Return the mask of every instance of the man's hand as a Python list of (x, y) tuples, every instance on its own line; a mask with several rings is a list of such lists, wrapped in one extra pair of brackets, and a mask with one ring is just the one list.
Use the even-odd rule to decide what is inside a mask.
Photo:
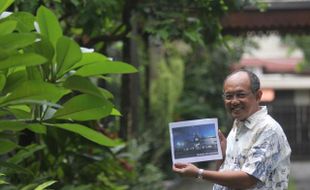
[(199, 168), (198, 169), (195, 165), (188, 163), (175, 163), (172, 168), (174, 172), (181, 174), (182, 176), (191, 177), (197, 177)]

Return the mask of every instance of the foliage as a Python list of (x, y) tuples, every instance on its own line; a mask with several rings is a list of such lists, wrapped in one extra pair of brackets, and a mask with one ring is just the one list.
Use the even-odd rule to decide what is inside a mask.
[[(1, 172), (6, 175), (8, 185), (4, 185), (2, 189), (35, 189), (40, 190), (52, 185), (58, 189), (68, 183), (75, 185), (82, 183), (90, 170), (84, 168), (92, 168), (93, 174), (89, 176), (95, 177), (96, 183), (91, 184), (92, 189), (103, 187), (111, 189), (126, 189), (126, 186), (122, 185), (122, 180), (130, 176), (130, 171), (126, 172), (109, 147), (116, 147), (123, 143), (118, 139), (112, 139), (97, 130), (101, 128), (96, 121), (109, 115), (119, 115), (111, 101), (113, 96), (106, 90), (98, 87), (92, 81), (104, 74), (115, 73), (119, 74), (136, 72), (135, 68), (125, 63), (111, 61), (104, 55), (93, 52), (83, 52), (78, 44), (70, 38), (64, 35), (60, 24), (55, 14), (41, 5), (34, 16), (26, 12), (16, 12), (7, 17), (0, 20), (0, 75), (1, 91), (0, 102), (1, 120), (0, 131), (1, 151)], [(4, 0), (0, 5), (1, 14), (14, 1)], [(5, 184), (5, 180), (1, 180), (1, 184)], [(110, 156), (110, 161), (105, 164)], [(82, 172), (75, 173), (78, 169)]]
[(185, 57), (189, 50), (182, 52), (182, 48), (190, 48), (186, 44), (176, 40), (173, 44), (167, 43), (162, 47), (166, 50), (164, 52), (162, 55), (157, 55), (157, 59), (151, 61), (157, 66), (154, 68), (150, 92), (151, 95), (150, 100), (151, 108), (150, 113), (150, 117), (147, 122), (148, 124), (148, 129), (144, 129), (147, 131), (149, 130), (150, 134), (147, 139), (152, 149), (150, 153), (151, 155), (151, 163), (155, 163), (158, 165), (164, 164), (164, 162), (161, 163), (161, 157), (164, 152), (168, 150), (170, 146), (169, 141), (158, 141), (158, 137), (165, 139), (169, 139), (169, 134), (167, 128), (168, 123), (173, 120), (173, 115), (175, 106), (178, 101), (183, 89), (183, 82), (184, 64), (183, 57)]
[[(144, 153), (137, 156), (135, 151), (127, 152), (123, 150), (128, 157), (134, 157), (137, 162), (133, 164), (138, 171), (146, 175), (150, 182), (154, 179), (160, 180), (162, 176), (155, 175), (156, 169), (145, 169), (144, 165), (156, 163), (156, 166), (165, 166), (170, 168), (170, 159), (167, 155), (168, 146), (167, 126), (169, 121), (174, 120), (211, 115), (223, 116), (223, 109), (220, 109), (221, 105), (218, 94), (221, 90), (219, 82), (227, 70), (228, 61), (227, 52), (222, 50), (223, 46), (216, 48), (220, 53), (207, 47), (218, 41), (222, 42), (226, 40), (221, 34), (220, 17), (232, 10), (237, 10), (248, 4), (252, 4), (256, 2), (251, 0), (237, 0), (233, 1), (225, 0), (216, 1), (210, 0), (184, 0), (178, 1), (164, 0), (130, 1), (100, 0), (86, 1), (68, 0), (64, 1), (56, 0), (29, 1), (25, 0), (16, 0), (15, 10), (26, 10), (35, 13), (38, 7), (42, 4), (53, 9), (60, 18), (64, 33), (75, 38), (82, 46), (91, 47), (108, 55), (112, 49), (116, 59), (121, 59), (131, 61), (125, 54), (128, 47), (137, 46), (138, 58), (132, 64), (145, 63), (138, 68), (142, 71), (137, 76), (143, 80), (135, 86), (131, 85), (126, 88), (132, 90), (133, 88), (140, 93), (133, 97), (142, 98), (134, 102), (136, 106), (143, 101), (143, 105), (132, 108), (125, 107), (124, 110), (133, 110), (127, 123), (131, 123), (135, 113), (140, 113), (138, 117), (139, 127), (133, 126), (127, 130), (138, 129), (136, 149)], [(68, 77), (64, 82), (63, 86), (70, 85), (72, 90), (78, 90), (84, 94), (99, 95), (90, 88), (82, 89), (80, 83), (90, 83), (90, 81), (82, 79), (91, 67), (87, 68), (80, 71), (81, 75)], [(192, 46), (193, 53), (184, 55), (174, 52), (179, 46), (173, 43), (175, 41), (181, 41)], [(150, 50), (154, 46), (165, 47), (159, 52), (165, 52), (153, 55), (158, 58), (156, 61), (152, 60)], [(121, 98), (126, 100), (134, 95), (126, 91)], [(119, 91), (118, 87), (119, 83), (113, 83), (109, 89)], [(202, 81), (207, 81), (208, 90), (201, 90), (206, 86), (200, 85)], [(64, 151), (55, 149), (56, 153), (62, 155)], [(110, 126), (110, 122), (105, 120), (103, 125)], [(142, 189), (143, 184), (133, 184)], [(121, 128), (113, 123), (113, 129)], [(59, 137), (55, 136), (52, 140), (59, 141)], [(180, 101), (183, 88), (185, 93)], [(71, 77), (79, 77), (78, 82)], [(186, 57), (194, 59), (184, 61)], [(134, 45), (126, 44), (134, 41)], [(193, 64), (197, 64), (192, 72)], [(107, 92), (99, 91), (107, 96)], [(193, 111), (191, 116), (187, 110)], [(197, 88), (190, 89), (194, 84)], [(202, 99), (203, 103), (195, 101)], [(155, 43), (148, 43), (154, 39)], [(206, 101), (207, 98), (215, 101)], [(71, 146), (69, 149), (77, 150)], [(137, 43), (137, 38), (142, 40)], [(89, 188), (88, 183), (84, 188)], [(74, 184), (71, 188), (77, 188)], [(222, 71), (218, 77), (219, 70)], [(137, 53), (132, 50), (132, 54)], [(199, 55), (197, 51), (202, 51)], [(208, 56), (203, 56), (204, 52)], [(188, 90), (193, 90), (192, 94)], [(152, 75), (157, 72), (156, 76)]]
[[(205, 47), (197, 46), (192, 55), (188, 57), (186, 64), (185, 75), (186, 81), (185, 79), (184, 90), (181, 99), (178, 104), (176, 110), (176, 118), (179, 120), (194, 119), (206, 117), (215, 117), (219, 119), (219, 124), (224, 132), (229, 125), (229, 120), (223, 105), (222, 94), (222, 83), (229, 72), (230, 65), (240, 59), (243, 52), (243, 47), (250, 45), (246, 39), (236, 38), (232, 39), (227, 36), (226, 43), (226, 47), (222, 44), (218, 43)], [(200, 83), (200, 85), (196, 84)]]
[(309, 49), (310, 37), (305, 35), (288, 35), (284, 37), (283, 36), (283, 41), (290, 46), (292, 50), (294, 50), (298, 48), (303, 52), (304, 56), (304, 61), (298, 64), (297, 68), (296, 68), (298, 72), (306, 72), (310, 70), (310, 51)]
[[(27, 0), (16, 0), (16, 4), (15, 9), (20, 9), (29, 11), (34, 13), (39, 6), (43, 4), (54, 9), (57, 14), (61, 16), (62, 25), (66, 34), (73, 36), (81, 43), (85, 46), (95, 46), (99, 50), (106, 50), (111, 43), (121, 41), (128, 36), (133, 37), (131, 31), (132, 24), (137, 24), (139, 35), (147, 34), (165, 41), (182, 40), (186, 42), (203, 45), (220, 40), (222, 40), (220, 18), (229, 11), (239, 10), (248, 5), (253, 5), (258, 7), (263, 10), (266, 4), (253, 0), (221, 0), (217, 1), (211, 0), (183, 0), (179, 1), (167, 0), (126, 1), (116, 0), (103, 0), (81, 1), (73, 0), (61, 1), (49, 0), (28, 2)], [(131, 21), (131, 25), (126, 22)]]

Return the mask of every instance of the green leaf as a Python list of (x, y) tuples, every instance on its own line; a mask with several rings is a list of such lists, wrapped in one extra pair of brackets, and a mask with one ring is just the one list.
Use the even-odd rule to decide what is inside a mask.
[(11, 52), (4, 49), (0, 47), (0, 60), (2, 60), (8, 58), (10, 56)]
[(105, 89), (101, 88), (99, 88), (100, 91), (103, 96), (107, 99), (113, 99), (114, 97), (112, 93)]
[(0, 105), (9, 104), (23, 104), (23, 101), (32, 100), (45, 100), (51, 102), (57, 102), (61, 97), (69, 92), (69, 91), (60, 87), (58, 87), (53, 84), (48, 83), (40, 81), (33, 80), (29, 80), (24, 82), (15, 87), (12, 92), (11, 91), (7, 97), (5, 97), (1, 102), (0, 100)]
[(72, 90), (76, 90), (81, 92), (99, 97), (103, 97), (104, 95), (99, 89), (98, 87), (93, 84), (90, 80), (90, 79), (84, 77), (78, 76), (72, 76), (68, 78), (63, 84), (64, 87)]
[(3, 169), (3, 167), (11, 169), (15, 172), (13, 173), (22, 173), (27, 174), (33, 176), (33, 175), (32, 171), (26, 168), (24, 168), (12, 163), (1, 161), (0, 160), (0, 165)]
[(74, 41), (67, 37), (61, 37), (60, 39), (59, 37), (56, 47), (56, 55), (57, 67), (58, 72), (57, 74), (59, 78), (61, 76), (67, 71), (75, 64), (79, 61), (81, 60), (82, 56), (81, 49), (80, 51), (80, 46)]
[(31, 144), (32, 145), (28, 145), (28, 146), (21, 149), (15, 154), (11, 158), (7, 159), (7, 162), (14, 164), (18, 164), (22, 161), (28, 158), (33, 156), (35, 152), (39, 151), (45, 148), (45, 145)]
[(27, 80), (27, 74), (25, 70), (20, 70), (22, 71), (17, 71), (11, 74), (7, 77), (5, 88), (3, 89), (3, 93), (5, 94), (11, 91), (21, 84), (23, 82), (26, 80)]
[(6, 35), (13, 32), (17, 25), (17, 22), (15, 21), (7, 21), (3, 23), (0, 23), (0, 35)]
[(14, 1), (15, 0), (1, 0), (0, 3), (0, 13), (1, 13), (7, 9)]
[(112, 147), (120, 145), (122, 143), (118, 140), (113, 140), (98, 132), (88, 127), (78, 124), (49, 124), (56, 127), (61, 128), (65, 130), (73, 132), (82, 136), (91, 141), (96, 143), (100, 145)]
[(99, 88), (99, 89), (106, 99), (113, 99), (114, 97), (112, 93), (105, 89), (101, 88)]
[(0, 180), (0, 185), (4, 184), (8, 184), (9, 183), (1, 179)]
[(25, 54), (19, 54), (12, 56), (11, 56), (8, 58), (0, 61), (0, 69), (5, 69), (22, 66), (30, 66), (39, 65), (45, 63), (46, 63), (47, 59), (42, 56), (38, 55), (34, 53), (27, 53)]
[(49, 75), (52, 71), (54, 67), (53, 64), (54, 57), (55, 51), (53, 46), (51, 42), (44, 36), (42, 36), (40, 41), (37, 42), (33, 44), (33, 48), (34, 52), (47, 58), (47, 63), (42, 65), (42, 71), (38, 73), (42, 73), (42, 74), (45, 79), (50, 77), (49, 76)]
[(36, 187), (34, 190), (43, 190), (47, 187), (55, 183), (56, 182), (58, 181), (52, 180), (50, 181), (44, 182), (44, 183)]
[(70, 119), (79, 121), (94, 120), (102, 118), (110, 114), (112, 110), (113, 105), (108, 101), (105, 99), (90, 95), (85, 94), (74, 97), (66, 102), (63, 106), (63, 108), (59, 109), (55, 114), (53, 118), (62, 119)]
[(17, 23), (16, 30), (22, 33), (26, 32), (30, 32), (34, 30), (34, 26), (35, 18), (31, 13), (27, 12), (16, 12), (11, 15), (9, 15), (11, 16), (7, 19), (17, 21)]
[(1, 143), (0, 150), (0, 155), (11, 151), (15, 149), (17, 146), (14, 142), (8, 140), (0, 139), (0, 145)]
[(52, 44), (51, 43), (46, 37), (42, 36), (41, 40), (33, 44), (34, 49), (36, 53), (45, 57), (50, 61), (53, 59), (55, 52), (55, 51)]
[(0, 132), (3, 131), (20, 131), (26, 128), (27, 124), (17, 121), (11, 121), (5, 120), (1, 120), (0, 123)]
[[(28, 66), (27, 68), (26, 66), (27, 76), (28, 80), (39, 80), (43, 81), (43, 77), (41, 71), (42, 71), (40, 67), (34, 66)], [(45, 63), (47, 63), (46, 61)]]
[(37, 14), (37, 19), (40, 30), (41, 35), (46, 36), (50, 41), (53, 45), (55, 48), (56, 46), (57, 40), (63, 35), (62, 32), (62, 30), (57, 18), (54, 13), (45, 7), (43, 6), (42, 6), (38, 9)]
[(39, 124), (35, 124), (36, 123), (32, 124), (29, 124), (25, 127), (27, 128), (35, 133), (40, 134), (46, 134), (47, 128), (46, 130), (46, 126)]
[(105, 61), (105, 62), (89, 64), (84, 66), (77, 70), (78, 71), (74, 74), (76, 75), (85, 76), (83, 77), (90, 76), (95, 76), (105, 74), (116, 74), (133, 73), (138, 71), (132, 66), (132, 65), (117, 61)]
[(0, 110), (0, 117), (4, 118), (6, 116), (12, 114), (6, 110)]
[(117, 116), (121, 116), (121, 114), (117, 109), (113, 108), (111, 114), (112, 115)]
[(12, 34), (2, 35), (0, 37), (0, 47), (7, 50), (8, 51), (17, 50), (24, 47), (28, 46), (33, 43), (34, 43), (36, 39), (36, 35), (32, 33), (10, 33)]
[(27, 185), (22, 187), (20, 190), (32, 190), (36, 187), (37, 187), (38, 184), (30, 183), (32, 184), (27, 184)]
[(0, 91), (2, 91), (5, 85), (6, 81), (6, 76), (4, 74), (0, 74)]
[(83, 53), (82, 56), (81, 60), (70, 69), (75, 69), (85, 65), (96, 63), (100, 63), (102, 62), (109, 61), (107, 57), (99, 53), (94, 52), (92, 53)]
[(24, 110), (10, 108), (8, 109), (10, 113), (14, 115), (17, 119), (30, 119), (32, 118), (32, 114), (29, 112), (24, 111)]

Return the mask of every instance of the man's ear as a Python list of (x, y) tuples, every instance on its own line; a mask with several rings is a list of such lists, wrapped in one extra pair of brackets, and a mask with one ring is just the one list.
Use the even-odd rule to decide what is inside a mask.
[(261, 89), (259, 89), (256, 93), (256, 100), (259, 101), (261, 100), (263, 93)]

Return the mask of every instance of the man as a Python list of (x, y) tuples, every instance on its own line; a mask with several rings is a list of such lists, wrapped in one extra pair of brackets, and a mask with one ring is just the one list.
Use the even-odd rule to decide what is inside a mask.
[(213, 190), (249, 189), (254, 190), (283, 190), (288, 188), (288, 181), (291, 150), (286, 137), (281, 127), (267, 112), (267, 108), (259, 105), (262, 96), (262, 92), (260, 88), (260, 82), (257, 76), (252, 72), (245, 70), (240, 70), (229, 75), (224, 82), (223, 96), (226, 109), (234, 119), (233, 127), (226, 140), (223, 134), (219, 131), (219, 135), (224, 159), (216, 162), (220, 167), (218, 171), (205, 170), (197, 168), (195, 165), (186, 163), (177, 163), (173, 165), (173, 171), (185, 176), (198, 177), (215, 183)]

